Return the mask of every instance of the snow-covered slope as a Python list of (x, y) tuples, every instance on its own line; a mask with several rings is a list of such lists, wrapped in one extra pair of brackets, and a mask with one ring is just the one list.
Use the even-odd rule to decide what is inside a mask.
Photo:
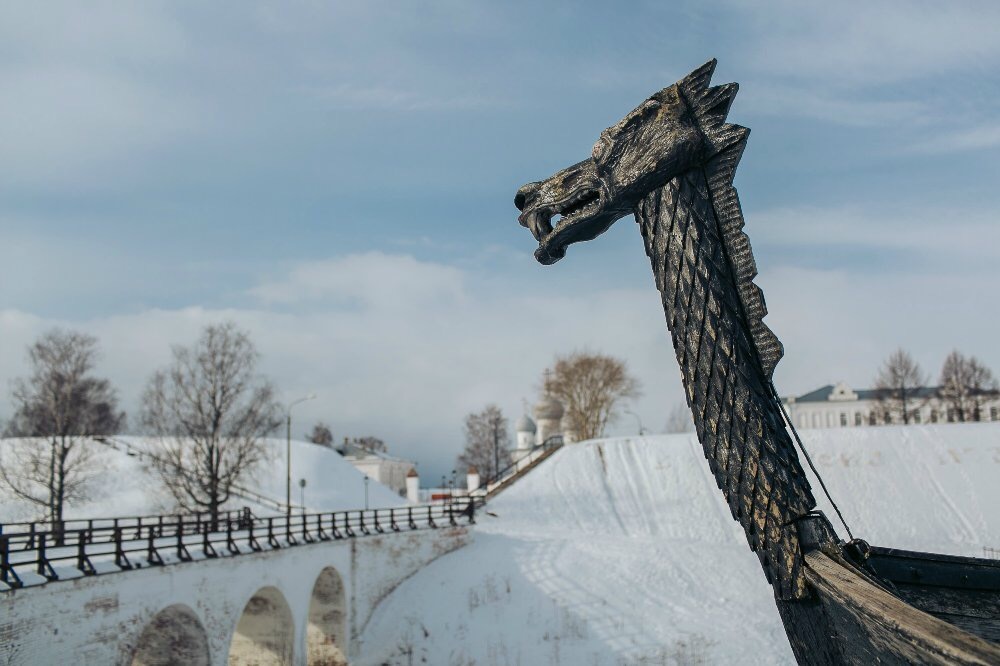
[[(474, 544), (439, 559), (403, 584), (378, 609), (362, 633), (362, 663), (529, 664), (788, 663), (793, 659), (761, 569), (719, 493), (693, 434), (596, 441), (568, 446), (487, 505), (491, 515), (481, 514)], [(814, 430), (804, 433), (805, 442), (856, 535), (876, 544), (982, 556), (984, 546), (1000, 547), (1000, 424)]]
[[(172, 502), (162, 491), (154, 473), (147, 469), (148, 460), (138, 455), (130, 455), (127, 450), (149, 451), (154, 449), (151, 440), (139, 437), (115, 437), (116, 448), (91, 442), (86, 442), (101, 469), (91, 485), (91, 499), (71, 504), (66, 511), (67, 518), (82, 518), (157, 514), (171, 510)], [(362, 508), (365, 500), (364, 476), (333, 450), (306, 442), (292, 440), (292, 502), (299, 505), (301, 497), (298, 479), (306, 478), (305, 505), (312, 511), (327, 511)], [(266, 443), (270, 452), (269, 460), (258, 469), (253, 479), (241, 484), (267, 498), (284, 502), (286, 481), (285, 458), (286, 440), (269, 438)], [(40, 516), (38, 508), (13, 497), (0, 485), (0, 522), (36, 519)], [(369, 481), (369, 504), (372, 508), (404, 505), (406, 501), (388, 488), (374, 481)], [(258, 516), (277, 513), (273, 504), (262, 504), (246, 498), (236, 497), (229, 504), (234, 508), (249, 506)], [(6, 448), (11, 440), (0, 440), (0, 461)]]

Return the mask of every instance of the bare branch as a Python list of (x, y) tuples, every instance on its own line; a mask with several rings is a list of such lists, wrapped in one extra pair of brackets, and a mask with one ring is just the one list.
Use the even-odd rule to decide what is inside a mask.
[(640, 382), (629, 374), (626, 363), (617, 358), (584, 350), (574, 352), (565, 356), (557, 356), (554, 366), (547, 371), (543, 389), (562, 402), (565, 408), (564, 427), (572, 431), (577, 441), (602, 437), (607, 426), (618, 417), (617, 408), (622, 401), (635, 398), (641, 395)]
[(256, 375), (257, 352), (247, 334), (230, 322), (206, 327), (194, 347), (174, 347), (172, 364), (151, 376), (144, 393), (142, 420), (144, 427), (157, 437), (157, 449), (152, 465), (165, 487), (180, 507), (190, 511), (205, 511), (217, 516), (221, 506), (230, 499), (233, 485), (248, 477), (268, 454), (263, 438), (279, 426), (281, 410), (270, 384)]

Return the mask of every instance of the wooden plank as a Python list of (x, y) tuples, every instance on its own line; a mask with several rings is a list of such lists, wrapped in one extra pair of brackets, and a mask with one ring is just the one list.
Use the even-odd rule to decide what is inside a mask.
[(832, 638), (843, 643), (846, 652), (856, 650), (889, 663), (896, 661), (900, 663), (991, 665), (1000, 664), (1000, 648), (982, 639), (917, 609), (872, 583), (855, 570), (839, 563), (820, 551), (812, 551), (806, 555), (806, 578), (828, 613), (837, 636)]

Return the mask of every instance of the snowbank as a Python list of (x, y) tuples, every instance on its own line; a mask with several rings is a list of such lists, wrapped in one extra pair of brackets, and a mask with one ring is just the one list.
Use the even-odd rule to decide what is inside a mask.
[[(397, 662), (488, 665), (541, 664), (794, 663), (767, 583), (736, 522), (732, 520), (693, 434), (595, 441), (568, 446), (487, 505), (491, 516), (481, 512), (475, 543), (435, 562), (404, 583), (379, 607), (363, 633), (363, 664)], [(803, 439), (856, 535), (878, 545), (982, 556), (984, 546), (1000, 547), (1000, 423), (806, 431)], [(834, 517), (823, 499), (820, 507)]]
[[(155, 514), (173, 510), (170, 498), (164, 494), (154, 473), (147, 468), (148, 459), (134, 453), (155, 450), (151, 439), (138, 437), (120, 437), (113, 440), (117, 448), (92, 442), (85, 444), (91, 447), (102, 469), (96, 476), (91, 487), (91, 499), (70, 505), (66, 512), (66, 518), (85, 518)], [(306, 442), (292, 440), (292, 502), (299, 505), (301, 497), (298, 479), (306, 479), (305, 504), (310, 511), (328, 511), (363, 508), (365, 499), (364, 476), (333, 450)], [(271, 453), (269, 460), (259, 468), (252, 479), (241, 484), (266, 498), (284, 502), (286, 477), (285, 464), (286, 440), (269, 438), (266, 443)], [(5, 522), (35, 519), (39, 517), (38, 508), (14, 497), (0, 483), (0, 521)], [(388, 488), (371, 479), (368, 489), (369, 507), (403, 506), (407, 502)], [(229, 503), (232, 508), (247, 506), (257, 515), (272, 515), (278, 512), (272, 503), (263, 504), (248, 498), (236, 497)], [(0, 440), (0, 457), (4, 448), (11, 440)]]

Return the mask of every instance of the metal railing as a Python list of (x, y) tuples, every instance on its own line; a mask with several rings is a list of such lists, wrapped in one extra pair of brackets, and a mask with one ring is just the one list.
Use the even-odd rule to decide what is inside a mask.
[(474, 501), (466, 500), (444, 504), (321, 513), (300, 513), (287, 516), (257, 517), (248, 510), (222, 513), (214, 520), (202, 514), (66, 521), (60, 530), (44, 529), (48, 523), (15, 523), (4, 525), (0, 531), (0, 579), (12, 589), (27, 585), (22, 576), (28, 573), (42, 577), (37, 583), (116, 572), (145, 567), (259, 552), (306, 544), (411, 530), (457, 526), (462, 519), (469, 525), (475, 522)]
[(548, 438), (541, 444), (535, 446), (522, 456), (480, 484), (478, 488), (468, 493), (468, 497), (481, 504), (516, 478), (529, 470), (563, 446), (564, 440), (560, 434)]

